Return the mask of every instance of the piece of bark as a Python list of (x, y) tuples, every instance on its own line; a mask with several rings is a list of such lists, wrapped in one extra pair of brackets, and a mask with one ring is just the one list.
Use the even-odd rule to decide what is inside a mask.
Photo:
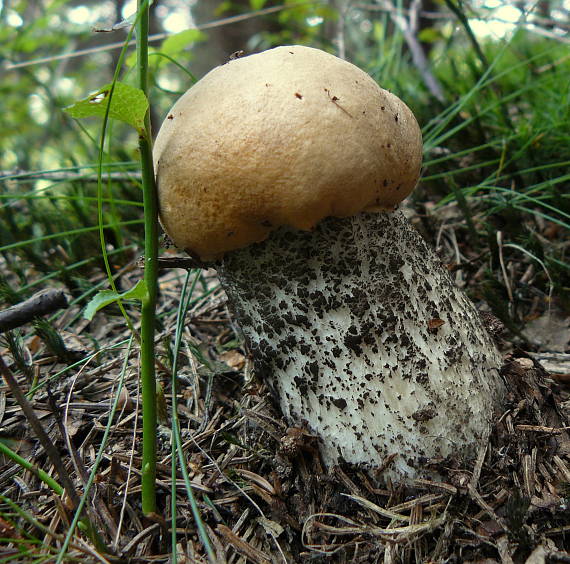
[(48, 314), (67, 307), (68, 303), (65, 294), (62, 290), (48, 290), (36, 293), (32, 297), (3, 311), (0, 311), (0, 333), (16, 328), (27, 323), (40, 316)]

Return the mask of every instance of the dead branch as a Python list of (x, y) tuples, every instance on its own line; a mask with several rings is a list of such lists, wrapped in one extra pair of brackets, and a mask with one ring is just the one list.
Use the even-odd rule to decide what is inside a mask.
[(3, 311), (0, 311), (0, 333), (16, 328), (29, 322), (37, 317), (52, 313), (60, 309), (67, 308), (68, 304), (65, 294), (62, 290), (50, 290), (38, 292), (30, 298)]

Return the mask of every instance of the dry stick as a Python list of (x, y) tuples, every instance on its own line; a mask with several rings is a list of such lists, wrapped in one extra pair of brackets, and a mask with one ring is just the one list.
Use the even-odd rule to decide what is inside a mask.
[(4, 378), (12, 394), (20, 406), (26, 417), (36, 436), (40, 442), (50, 460), (56, 469), (61, 483), (68, 494), (74, 506), (77, 506), (79, 502), (79, 497), (55, 446), (45, 431), (35, 412), (22, 391), (10, 369), (5, 363), (1, 355), (0, 358), (0, 372)]
[[(294, 6), (284, 5), (273, 6), (259, 10), (208, 22), (193, 27), (190, 29), (205, 30), (238, 23), (255, 18), (302, 6), (325, 4), (319, 0), (300, 3), (296, 3)], [(17, 63), (8, 63), (4, 65), (3, 70), (8, 71), (17, 69), (51, 62), (61, 60), (66, 60), (72, 58), (112, 50), (119, 49), (124, 46), (124, 41), (101, 46), (77, 50), (69, 53), (41, 58), (29, 61), (25, 61)], [(148, 42), (161, 41), (173, 35), (172, 33), (160, 33), (148, 36)], [(134, 45), (136, 40), (131, 40), (128, 45)]]
[(412, 59), (414, 64), (422, 76), (425, 84), (432, 95), (440, 102), (445, 102), (445, 97), (441, 85), (429, 68), (429, 62), (416, 36), (418, 26), (417, 21), (420, 12), (421, 2), (414, 1), (409, 12), (409, 20), (407, 20), (392, 2), (385, 2), (383, 3), (392, 20), (399, 28), (403, 35), (412, 55)]
[(216, 529), (234, 549), (239, 554), (249, 560), (257, 564), (268, 564), (271, 562), (266, 554), (256, 548), (246, 541), (245, 541), (236, 534), (228, 527), (222, 524), (219, 524)]
[(29, 322), (35, 318), (68, 307), (67, 298), (62, 290), (49, 290), (39, 292), (35, 294), (30, 298), (5, 310), (0, 312), (0, 333), (16, 328)]

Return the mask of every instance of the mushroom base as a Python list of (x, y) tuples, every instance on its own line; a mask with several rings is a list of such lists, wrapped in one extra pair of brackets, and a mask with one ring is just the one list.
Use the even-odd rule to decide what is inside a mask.
[(381, 214), (362, 214), (349, 218), (327, 218), (310, 233), (281, 228), (263, 242), (228, 254), (218, 266), (219, 276), (253, 357), (256, 374), (268, 381), (289, 424), (306, 427), (319, 437), (322, 457), (327, 467), (343, 461), (371, 469), (382, 467), (388, 457), (394, 458), (381, 476), (399, 479), (434, 475), (429, 465), (451, 456), (469, 457), (487, 437), (494, 412), (498, 407), (505, 387), (499, 373), (502, 357), (484, 327), (480, 316), (466, 296), (455, 286), (443, 265), (401, 212)]

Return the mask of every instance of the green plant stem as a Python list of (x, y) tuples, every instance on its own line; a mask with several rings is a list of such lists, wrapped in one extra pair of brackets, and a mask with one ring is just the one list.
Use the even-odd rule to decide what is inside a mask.
[(13, 451), (6, 445), (0, 441), (0, 453), (6, 456), (23, 468), (31, 472), (48, 486), (58, 495), (63, 496), (64, 490), (50, 475), (27, 460), (23, 458)]
[[(142, 300), (141, 321), (141, 374), (143, 433), (142, 466), (142, 508), (145, 515), (156, 513), (156, 440), (157, 418), (155, 364), (155, 355), (154, 346), (158, 267), (158, 206), (153, 167), (150, 115), (147, 110), (144, 130), (139, 133), (139, 146), (141, 159), (144, 211), (145, 239), (145, 260), (144, 277), (147, 289), (146, 297)], [(148, 28), (149, 16), (148, 1), (138, 0), (138, 18), (136, 38), (137, 44), (137, 65), (139, 88), (148, 96)]]

